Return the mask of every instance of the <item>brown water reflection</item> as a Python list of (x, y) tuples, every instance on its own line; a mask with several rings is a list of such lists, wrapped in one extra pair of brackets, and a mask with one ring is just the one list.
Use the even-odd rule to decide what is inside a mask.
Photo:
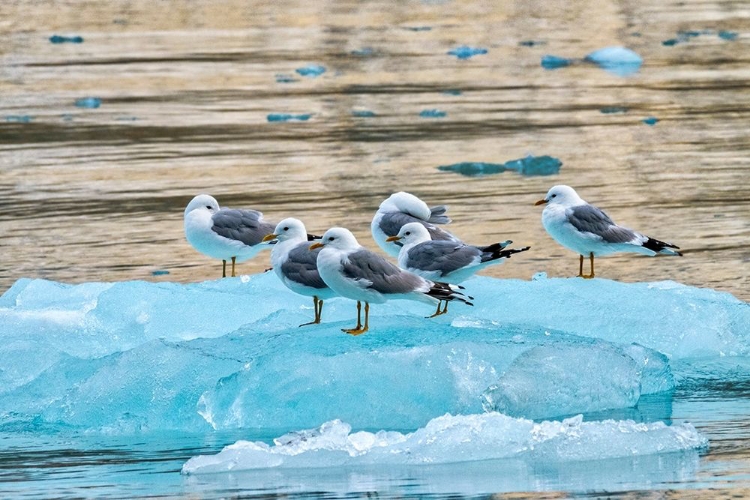
[[(533, 250), (486, 274), (527, 279), (537, 271), (565, 277), (577, 272), (577, 257), (555, 244), (542, 230), (539, 208), (531, 205), (554, 183), (573, 184), (586, 199), (607, 209), (615, 220), (680, 245), (687, 255), (681, 259), (629, 256), (605, 258), (597, 265), (601, 276), (626, 281), (669, 279), (728, 291), (750, 300), (750, 184), (747, 180), (750, 112), (750, 18), (743, 2), (560, 2), (354, 1), (289, 2), (191, 1), (68, 2), (11, 0), (0, 4), (0, 173), (0, 290), (22, 277), (40, 277), (71, 282), (133, 279), (191, 281), (219, 277), (220, 266), (190, 249), (182, 234), (182, 211), (192, 195), (208, 191), (225, 206), (258, 208), (270, 219), (297, 215), (316, 233), (334, 224), (348, 226), (370, 247), (369, 222), (380, 201), (395, 190), (410, 190), (432, 203), (449, 203), (453, 231), (476, 244), (509, 238)], [(625, 45), (641, 54), (646, 62), (638, 75), (623, 79), (587, 65), (546, 72), (538, 63), (545, 53), (576, 57), (608, 45)], [(502, 162), (530, 154), (550, 154), (564, 161), (559, 176), (526, 178), (511, 172), (477, 179), (435, 170), (437, 166), (464, 161)], [(706, 34), (669, 48), (660, 43), (682, 30), (729, 29), (741, 33), (734, 42)], [(489, 53), (463, 62), (445, 53), (460, 44), (489, 48)], [(308, 123), (267, 123), (268, 113), (313, 113)], [(323, 64), (328, 72), (317, 78), (300, 77), (293, 70), (310, 63)], [(83, 35), (83, 44), (52, 45), (47, 38), (55, 33)], [(100, 109), (80, 109), (73, 102), (88, 95), (102, 98)], [(268, 267), (267, 255), (239, 267), (246, 274)], [(445, 119), (419, 118), (424, 108), (447, 111)], [(602, 114), (601, 107), (627, 106), (628, 113)], [(30, 123), (5, 122), (8, 115), (31, 115)], [(375, 118), (354, 117), (352, 110), (372, 110)], [(661, 120), (651, 128), (640, 121), (649, 115)], [(277, 75), (292, 76), (296, 82), (277, 83)], [(518, 45), (524, 39), (545, 42), (531, 47)], [(153, 278), (151, 272), (164, 269), (171, 274)], [(372, 48), (368, 57), (351, 53)]]

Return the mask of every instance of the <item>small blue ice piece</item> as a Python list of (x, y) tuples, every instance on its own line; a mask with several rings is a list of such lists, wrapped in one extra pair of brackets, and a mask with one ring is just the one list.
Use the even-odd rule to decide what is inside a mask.
[(539, 281), (544, 280), (548, 278), (548, 276), (546, 272), (536, 272), (532, 277), (532, 281)]
[(544, 55), (541, 60), (541, 66), (547, 70), (551, 70), (560, 68), (568, 66), (572, 64), (574, 60), (552, 55)]
[(489, 50), (482, 48), (477, 48), (466, 46), (459, 46), (447, 52), (447, 54), (455, 56), (459, 59), (464, 60), (468, 59), (476, 55), (480, 55), (487, 54)]
[(423, 118), (442, 118), (447, 116), (447, 112), (437, 109), (427, 109), (420, 112), (419, 116)]
[(364, 48), (352, 50), (350, 54), (356, 56), (361, 57), (366, 57), (374, 55), (375, 52), (373, 48), (368, 47), (364, 47)]
[(33, 117), (29, 115), (6, 115), (5, 117), (5, 121), (7, 122), (18, 123), (30, 123), (33, 119)]
[(155, 270), (150, 273), (154, 276), (157, 276), (168, 275), (171, 273), (167, 270)]
[(457, 89), (448, 89), (441, 92), (442, 94), (451, 95), (457, 96), (462, 94), (462, 91)]
[(114, 118), (116, 119), (114, 120), (121, 121), (137, 121), (138, 119), (137, 117), (133, 116), (119, 116)]
[(64, 121), (72, 121), (74, 117), (72, 116), (74, 115), (70, 114), (66, 113), (67, 114), (62, 114), (61, 117)]
[(738, 33), (736, 32), (722, 30), (718, 32), (718, 37), (724, 40), (731, 41), (735, 41), (738, 37)]
[(96, 97), (87, 97), (85, 98), (77, 99), (75, 102), (75, 106), (81, 108), (87, 108), (92, 109), (99, 108), (101, 104), (101, 99)]
[(648, 125), (651, 126), (655, 125), (655, 124), (660, 120), (654, 117), (649, 117), (642, 120), (643, 123)]
[(293, 83), (298, 81), (297, 79), (290, 75), (282, 74), (277, 74), (275, 77), (277, 83)]
[(84, 39), (80, 36), (66, 36), (54, 35), (49, 38), (50, 42), (54, 44), (71, 43), (78, 44), (83, 43)]
[(642, 58), (638, 54), (631, 50), (623, 47), (615, 46), (600, 49), (589, 54), (583, 60), (593, 63), (605, 70), (620, 76), (626, 76), (637, 72), (640, 68), (643, 62)]
[(527, 40), (523, 40), (525, 41), (521, 41), (517, 44), (520, 46), (531, 47), (545, 44), (547, 43), (545, 41)]
[(428, 26), (416, 26), (414, 27), (404, 27), (404, 29), (411, 31), (417, 32), (428, 31), (432, 30), (432, 27)]
[(314, 64), (310, 64), (301, 68), (298, 68), (295, 70), (299, 75), (313, 78), (321, 75), (326, 72), (326, 68), (323, 66)]
[(312, 114), (289, 114), (277, 113), (267, 114), (267, 122), (276, 122), (299, 121), (305, 121), (309, 120)]
[(676, 38), (671, 38), (673, 39), (669, 39), (662, 41), (662, 45), (667, 46), (673, 46), (679, 43), (681, 41), (680, 40)]
[(685, 38), (693, 38), (697, 37), (701, 35), (701, 32), (696, 30), (682, 30), (677, 32), (678, 36), (678, 37)]
[(352, 110), (352, 115), (356, 117), (360, 117), (364, 118), (375, 117), (376, 113), (372, 111), (368, 110), (354, 110), (353, 112)]
[(509, 161), (504, 164), (505, 168), (509, 170), (515, 170), (521, 174), (527, 176), (538, 176), (553, 175), (559, 173), (562, 163), (559, 159), (546, 155), (537, 157), (530, 155), (524, 158)]
[(626, 107), (611, 106), (609, 107), (604, 107), (599, 110), (603, 114), (611, 114), (626, 113), (629, 109)]
[(465, 176), (472, 177), (476, 177), (495, 174), (504, 172), (507, 169), (504, 164), (481, 162), (461, 162), (456, 164), (448, 165), (438, 166), (438, 170), (458, 173)]

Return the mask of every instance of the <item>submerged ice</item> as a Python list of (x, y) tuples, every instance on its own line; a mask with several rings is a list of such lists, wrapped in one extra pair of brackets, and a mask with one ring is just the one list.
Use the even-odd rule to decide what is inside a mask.
[(366, 432), (353, 432), (350, 425), (339, 420), (329, 421), (318, 428), (284, 435), (274, 440), (273, 446), (262, 442), (241, 441), (226, 447), (218, 455), (193, 457), (182, 468), (184, 474), (214, 473), (253, 469), (331, 467), (378, 464), (435, 464), (517, 458), (536, 462), (589, 461), (659, 453), (692, 451), (705, 447), (707, 442), (690, 423), (668, 426), (663, 423), (640, 424), (630, 421), (616, 421), (584, 422), (580, 416), (560, 421), (546, 421), (539, 423), (526, 419), (518, 419), (498, 413), (487, 413), (480, 415), (451, 416), (445, 415), (432, 419), (425, 426), (407, 434), (392, 431)]

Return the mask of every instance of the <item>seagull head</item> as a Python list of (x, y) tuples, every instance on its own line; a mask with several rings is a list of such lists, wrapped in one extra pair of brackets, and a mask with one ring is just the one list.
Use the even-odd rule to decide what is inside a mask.
[(194, 197), (187, 206), (184, 213), (185, 216), (195, 210), (204, 210), (212, 214), (218, 212), (220, 208), (216, 199), (209, 195), (205, 194), (201, 194)]
[(289, 240), (294, 240), (307, 241), (307, 233), (304, 224), (299, 220), (295, 218), (287, 218), (278, 223), (273, 233), (268, 235), (263, 238), (264, 243), (275, 239), (281, 242)]
[(309, 247), (311, 251), (316, 248), (327, 247), (334, 248), (345, 251), (353, 250), (359, 247), (359, 244), (353, 234), (347, 229), (338, 227), (334, 227), (325, 232), (321, 240), (313, 244)]
[(412, 222), (402, 226), (397, 236), (391, 236), (386, 239), (387, 242), (393, 242), (400, 241), (404, 246), (418, 244), (426, 241), (430, 241), (431, 237), (427, 229), (421, 224), (417, 222)]
[(393, 194), (381, 203), (379, 209), (380, 212), (402, 212), (426, 221), (431, 217), (431, 211), (426, 203), (413, 194), (401, 191)]
[(561, 205), (566, 207), (579, 205), (585, 203), (578, 195), (574, 189), (565, 185), (557, 185), (550, 189), (544, 199), (537, 201), (535, 205), (547, 204), (554, 205), (554, 204)]

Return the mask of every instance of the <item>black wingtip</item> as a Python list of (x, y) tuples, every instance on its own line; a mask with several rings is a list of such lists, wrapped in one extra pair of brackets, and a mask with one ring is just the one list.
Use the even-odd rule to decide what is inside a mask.
[(310, 241), (318, 240), (322, 239), (322, 236), (315, 235), (307, 233), (307, 240)]

